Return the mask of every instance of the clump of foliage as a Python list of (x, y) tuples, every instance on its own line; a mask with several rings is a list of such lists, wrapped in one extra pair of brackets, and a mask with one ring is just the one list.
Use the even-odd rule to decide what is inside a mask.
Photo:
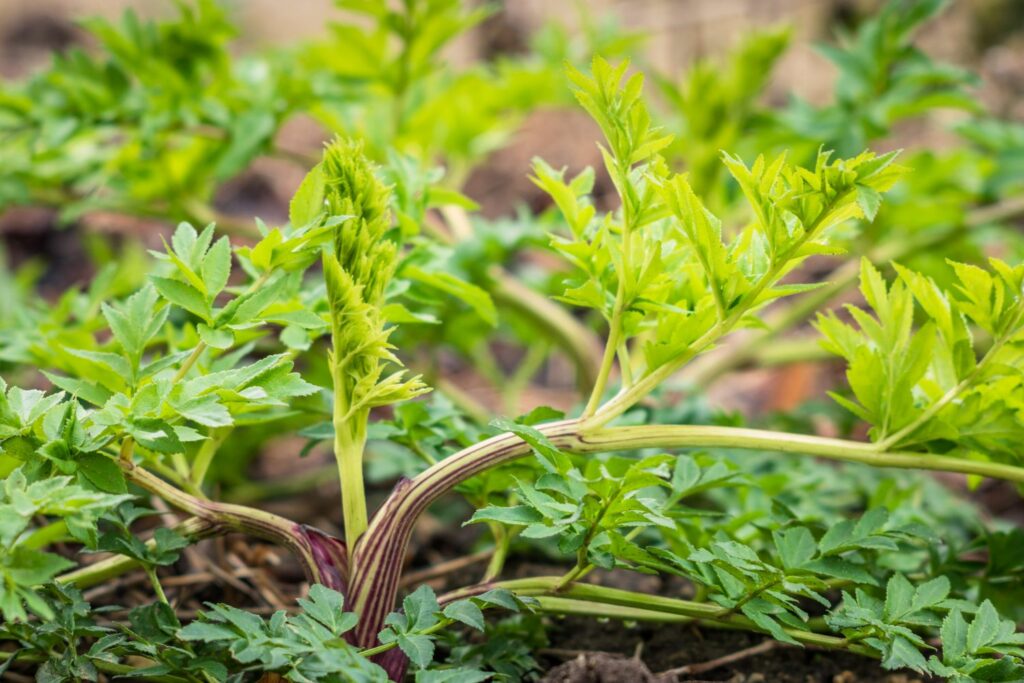
[[(179, 224), (141, 281), (118, 282), (116, 268), (50, 307), (32, 299), (2, 331), (12, 382), (0, 382), (0, 642), (0, 671), (33, 668), (43, 680), (98, 680), (101, 675), (184, 681), (253, 680), (270, 673), (301, 681), (450, 681), (515, 680), (534, 669), (527, 644), (538, 614), (566, 614), (748, 629), (789, 644), (849, 651), (954, 681), (1024, 678), (1019, 529), (988, 528), (936, 483), (903, 470), (935, 470), (1024, 484), (1020, 454), (1024, 320), (1024, 267), (1001, 258), (915, 263), (891, 252), (887, 199), (895, 194), (906, 214), (944, 187), (955, 205), (1003, 201), (1016, 187), (1001, 168), (965, 151), (981, 181), (972, 193), (953, 187), (956, 168), (926, 155), (877, 154), (859, 149), (902, 116), (940, 104), (962, 104), (955, 78), (909, 47), (910, 31), (939, 6), (892, 4), (835, 58), (844, 69), (838, 103), (817, 114), (798, 103), (793, 111), (854, 134), (836, 141), (800, 125), (800, 116), (760, 116), (755, 96), (785, 40), (781, 32), (749, 43), (725, 75), (702, 66), (673, 101), (688, 132), (707, 130), (736, 150), (710, 156), (667, 133), (643, 96), (643, 75), (598, 57), (587, 72), (568, 66), (573, 95), (602, 131), (601, 156), (619, 202), (600, 212), (592, 168), (571, 176), (538, 158), (532, 180), (554, 200), (549, 246), (566, 264), (556, 299), (601, 326), (606, 338), (587, 375), (580, 410), (570, 416), (540, 405), (515, 419), (456, 407), (435, 375), (404, 369), (417, 358), (413, 329), (488, 339), (509, 308), (529, 338), (560, 339), (584, 367), (578, 337), (593, 332), (500, 268), (489, 269), (482, 287), (448, 267), (460, 263), (449, 234), (423, 235), (430, 207), (466, 202), (410, 157), (385, 151), (430, 127), (416, 107), (439, 81), (440, 104), (457, 88), (435, 58), (448, 37), (482, 17), (444, 1), (404, 3), (404, 15), (383, 3), (349, 3), (370, 17), (372, 28), (337, 27), (331, 40), (365, 52), (366, 59), (328, 62), (360, 91), (351, 107), (320, 102), (320, 115), (351, 116), (356, 134), (330, 143), (298, 188), (280, 225), (259, 224), (250, 241), (219, 235), (217, 225)], [(868, 439), (814, 436), (795, 414), (777, 428), (750, 429), (664, 396), (679, 371), (713, 377), (751, 359), (771, 340), (816, 313), (820, 347), (845, 361), (849, 389), (832, 393), (847, 422), (865, 425)], [(240, 532), (284, 547), (302, 567), (311, 587), (296, 611), (266, 617), (218, 603), (183, 625), (160, 577), (185, 549), (206, 538)], [(216, 467), (248, 442), (282, 430), (331, 444), (340, 485), (338, 537), (252, 505), (216, 499)], [(451, 494), (462, 495), (492, 546), (481, 578), (438, 595), (425, 584), (401, 595), (406, 554), (418, 519)], [(139, 568), (157, 597), (112, 624), (79, 591)], [(681, 577), (696, 590), (688, 599), (613, 588), (588, 580), (597, 568)], [(393, 466), (402, 476), (374, 512), (364, 480), (382, 443), (410, 457)], [(560, 559), (567, 569), (557, 575), (503, 579), (509, 555), (524, 546)], [(998, 223), (1006, 213), (971, 218), (963, 211), (935, 237), (923, 221), (907, 226), (933, 248), (969, 238), (967, 227)], [(806, 264), (848, 250), (867, 252), (841, 262), (839, 285), (816, 283)], [(854, 88), (858, 64), (921, 74), (938, 95), (909, 76)], [(852, 270), (866, 305), (828, 310)], [(731, 129), (695, 115), (703, 91), (735, 120)], [(893, 92), (882, 114), (861, 108), (880, 86)], [(174, 524), (141, 505), (148, 497), (184, 515)], [(217, 8), (202, 3), (183, 22), (216, 21)], [(70, 545), (106, 557), (78, 565), (65, 550)], [(774, 147), (798, 134), (803, 144), (818, 138), (832, 146), (794, 144), (790, 155)], [(104, 128), (82, 120), (69, 135), (96, 136)], [(455, 629), (483, 631), (483, 640), (460, 644)], [(138, 31), (139, 41), (172, 40), (177, 33)], [(443, 319), (455, 299), (463, 329)], [(302, 55), (306, 63), (332, 53), (320, 45)], [(47, 389), (38, 389), (29, 365), (43, 370)], [(968, 124), (976, 140), (996, 123)], [(523, 300), (545, 302), (523, 317)], [(220, 68), (228, 91), (237, 77)], [(446, 137), (438, 146), (466, 152)], [(368, 128), (389, 121), (386, 135)]]

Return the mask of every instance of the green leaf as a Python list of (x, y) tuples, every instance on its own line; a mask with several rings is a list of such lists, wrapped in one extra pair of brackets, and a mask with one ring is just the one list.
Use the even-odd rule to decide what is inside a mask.
[(161, 527), (156, 530), (153, 537), (154, 545), (148, 553), (148, 561), (156, 565), (165, 566), (175, 563), (179, 556), (179, 551), (189, 546), (189, 540), (170, 528)]
[(308, 599), (299, 598), (298, 602), (306, 615), (314, 619), (331, 631), (336, 637), (354, 628), (356, 622), (356, 615), (352, 613), (343, 611), (344, 603), (344, 598), (342, 594), (321, 584), (315, 584), (309, 588)]
[(457, 298), (474, 310), (485, 322), (492, 326), (496, 326), (498, 318), (496, 309), (490, 295), (483, 289), (446, 272), (428, 272), (414, 265), (406, 265), (402, 270), (402, 275), (432, 287)]
[(6, 569), (7, 576), (15, 583), (25, 587), (31, 587), (45, 583), (61, 572), (73, 567), (74, 563), (65, 558), (53, 553), (21, 548), (17, 548), (8, 561)]
[(209, 250), (202, 261), (201, 273), (207, 295), (211, 300), (224, 289), (229, 280), (231, 268), (231, 245), (227, 236), (222, 236)]
[(761, 604), (763, 601), (755, 600), (742, 605), (741, 612), (757, 625), (771, 635), (776, 640), (793, 645), (799, 645), (799, 642), (786, 632), (778, 622), (768, 614), (764, 610)]
[(955, 662), (968, 652), (968, 625), (958, 608), (954, 608), (948, 613), (943, 621), (940, 634), (942, 642), (943, 660), (947, 662)]
[(419, 668), (425, 668), (432, 662), (434, 654), (435, 646), (433, 640), (428, 636), (423, 635), (399, 633), (397, 637), (397, 641), (400, 648), (414, 665)]
[(788, 569), (797, 569), (806, 565), (817, 553), (817, 545), (810, 531), (803, 527), (798, 527), (775, 533), (775, 543), (784, 566)]
[(542, 464), (549, 472), (558, 472), (565, 471), (570, 464), (569, 458), (541, 432), (530, 425), (522, 424), (503, 418), (497, 418), (491, 422), (490, 426), (502, 432), (510, 432), (521, 438), (534, 449), (535, 453)]
[(112, 458), (96, 453), (87, 453), (77, 457), (78, 471), (93, 485), (102, 492), (119, 494), (128, 491), (124, 475), (119, 465)]
[(966, 638), (968, 651), (976, 652), (985, 646), (993, 642), (999, 632), (1000, 619), (998, 614), (990, 600), (985, 600), (981, 606), (967, 630)]
[(423, 584), (403, 600), (403, 610), (408, 621), (409, 631), (420, 631), (437, 624), (437, 614), (440, 610), (434, 591), (428, 586)]
[(155, 276), (151, 276), (151, 280), (161, 295), (171, 303), (198, 316), (210, 324), (210, 308), (205, 296), (193, 286), (173, 279)]
[(226, 625), (196, 620), (190, 623), (178, 631), (178, 637), (188, 641), (197, 641), (210, 643), (237, 639), (237, 635), (234, 630)]
[(519, 599), (512, 593), (505, 589), (493, 589), (474, 598), (484, 604), (491, 605), (504, 608), (514, 612), (518, 612), (520, 605)]
[(484, 615), (480, 607), (470, 600), (460, 600), (449, 604), (444, 608), (443, 612), (444, 616), (467, 625), (479, 631), (483, 631), (485, 627)]
[(894, 622), (912, 611), (915, 592), (913, 585), (901, 574), (895, 573), (890, 579), (886, 587), (884, 615), (887, 621)]
[(873, 221), (882, 203), (882, 197), (880, 193), (870, 186), (858, 184), (856, 187), (857, 202), (867, 221)]
[(72, 356), (84, 359), (98, 366), (104, 370), (120, 378), (125, 378), (129, 376), (131, 372), (130, 366), (122, 356), (112, 353), (92, 351), (83, 349), (75, 349), (69, 348), (65, 350)]
[(862, 566), (838, 557), (826, 557), (814, 560), (804, 565), (805, 569), (816, 573), (835, 578), (851, 581), (859, 584), (878, 585), (877, 580)]
[(204, 323), (199, 323), (196, 328), (200, 338), (207, 346), (218, 349), (228, 349), (235, 343), (235, 335), (232, 330), (224, 328), (213, 328)]
[(916, 611), (938, 607), (948, 596), (951, 588), (949, 579), (945, 576), (938, 576), (917, 587), (914, 596), (912, 609)]
[(326, 211), (325, 199), (325, 180), (321, 164), (317, 164), (309, 171), (299, 186), (289, 204), (289, 222), (295, 227), (307, 226)]
[(543, 516), (533, 508), (525, 505), (499, 507), (491, 506), (477, 510), (466, 524), (488, 521), (496, 521), (504, 524), (524, 526), (543, 521)]
[(42, 370), (43, 375), (55, 386), (68, 392), (97, 406), (103, 406), (113, 394), (103, 386), (81, 379), (58, 375)]
[(154, 418), (135, 418), (127, 426), (127, 430), (137, 443), (148, 449), (163, 453), (177, 453), (184, 452), (184, 447), (174, 429), (165, 421)]
[(494, 674), (461, 667), (452, 669), (433, 669), (429, 670), (423, 669), (416, 671), (415, 683), (480, 683), (491, 678)]
[(102, 304), (103, 314), (115, 338), (125, 351), (128, 356), (134, 360), (134, 367), (138, 366), (138, 360), (150, 339), (159, 331), (167, 317), (168, 311), (166, 307), (157, 308), (158, 298), (157, 290), (150, 286), (145, 286), (122, 303), (110, 305)]
[(896, 636), (891, 643), (889, 654), (884, 658), (882, 663), (883, 667), (889, 670), (904, 668), (909, 668), (919, 672), (927, 671), (927, 662), (916, 645), (901, 636)]
[(217, 396), (209, 395), (194, 400), (182, 403), (175, 402), (172, 404), (177, 412), (184, 418), (201, 425), (212, 428), (229, 426), (233, 424), (233, 419), (229, 410), (220, 401)]
[(287, 281), (286, 277), (273, 277), (261, 287), (240, 296), (233, 300), (218, 313), (216, 325), (245, 325), (253, 321), (269, 306), (278, 299)]

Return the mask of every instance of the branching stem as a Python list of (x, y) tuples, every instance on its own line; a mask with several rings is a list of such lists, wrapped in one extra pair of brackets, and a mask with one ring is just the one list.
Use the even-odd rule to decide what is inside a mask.
[[(495, 588), (503, 588), (520, 596), (536, 598), (542, 610), (560, 613), (566, 612), (621, 619), (682, 622), (697, 620), (717, 623), (757, 631), (762, 630), (748, 619), (738, 615), (721, 615), (719, 606), (660, 596), (651, 595), (590, 584), (575, 584), (562, 590), (558, 590), (559, 577), (549, 576), (499, 582), (471, 587), (442, 596), (442, 604), (482, 593)], [(871, 649), (836, 636), (795, 629), (784, 629), (786, 633), (801, 643), (831, 649), (843, 649), (867, 656), (877, 657)]]

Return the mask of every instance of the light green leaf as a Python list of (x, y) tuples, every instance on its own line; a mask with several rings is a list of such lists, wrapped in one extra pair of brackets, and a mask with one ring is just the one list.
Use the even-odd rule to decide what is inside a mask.
[(205, 296), (198, 290), (189, 284), (167, 278), (156, 276), (151, 276), (151, 280), (163, 297), (173, 304), (198, 316), (209, 323), (210, 319), (210, 308)]

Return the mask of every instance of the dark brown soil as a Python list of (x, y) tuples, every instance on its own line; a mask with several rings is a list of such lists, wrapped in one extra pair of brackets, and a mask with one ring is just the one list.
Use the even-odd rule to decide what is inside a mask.
[(700, 671), (701, 665), (757, 646), (765, 641), (763, 636), (744, 632), (698, 628), (685, 625), (630, 625), (619, 622), (570, 617), (553, 620), (549, 634), (552, 646), (541, 655), (542, 664), (549, 668), (542, 681), (546, 683), (604, 683), (614, 681), (649, 681), (653, 683), (713, 681), (727, 681), (734, 683), (922, 683), (925, 679), (913, 674), (884, 672), (874, 660), (852, 654), (779, 646), (700, 673), (665, 674), (688, 665)]

